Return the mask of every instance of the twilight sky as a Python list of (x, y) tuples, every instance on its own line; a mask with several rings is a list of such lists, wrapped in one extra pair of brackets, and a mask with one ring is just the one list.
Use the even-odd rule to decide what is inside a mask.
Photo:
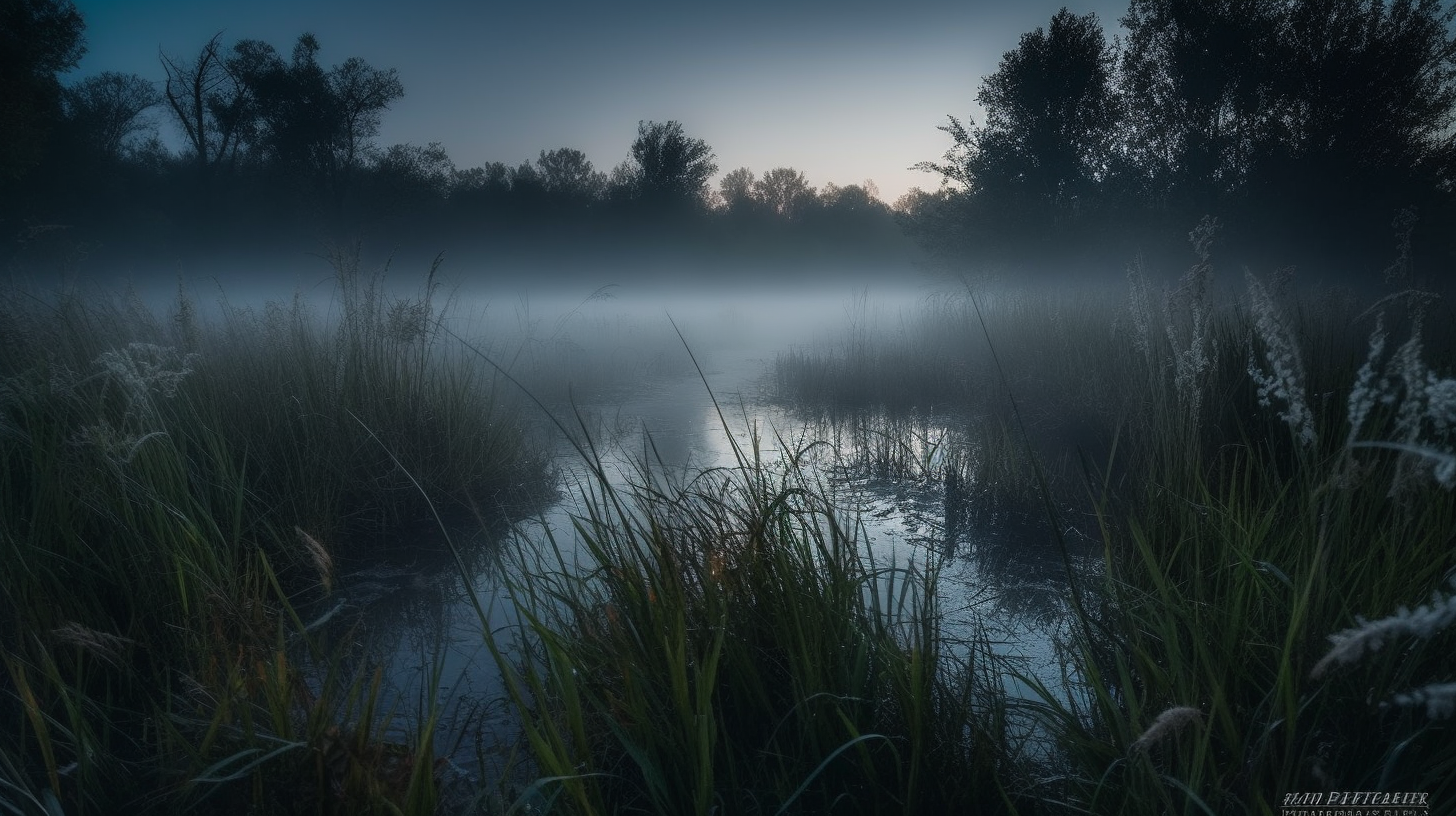
[[(861, 183), (872, 178), (889, 203), (913, 186), (934, 189), (938, 176), (907, 169), (917, 161), (941, 159), (950, 139), (937, 129), (949, 115), (982, 117), (973, 101), (981, 80), (1026, 31), (1047, 24), (1063, 0), (905, 0), (828, 0), (718, 3), (564, 0), (550, 3), (438, 0), (74, 0), (86, 23), (87, 54), (64, 82), (108, 70), (132, 72), (160, 83), (159, 50), (188, 61), (220, 30), (226, 47), (241, 39), (264, 39), (286, 58), (299, 34), (312, 31), (322, 46), (318, 59), (326, 68), (358, 55), (377, 68), (396, 68), (407, 94), (385, 114), (379, 144), (441, 142), (459, 169), (499, 160), (514, 165), (557, 147), (579, 148), (604, 173), (626, 158), (640, 120), (680, 120), (689, 135), (705, 140), (715, 151), (720, 174), (745, 165), (759, 175), (781, 165), (804, 171), (812, 185)], [(1111, 38), (1127, 0), (1085, 0), (1066, 4), (1077, 15), (1095, 11)], [(164, 137), (173, 140), (174, 126), (161, 110), (154, 111)]]

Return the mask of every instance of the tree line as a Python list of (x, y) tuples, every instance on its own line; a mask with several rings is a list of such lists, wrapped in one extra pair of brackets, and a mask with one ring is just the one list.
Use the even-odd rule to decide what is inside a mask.
[(986, 113), (982, 123), (952, 117), (944, 128), (954, 143), (942, 161), (919, 164), (945, 179), (940, 190), (913, 195), (908, 226), (947, 255), (1105, 254), (1112, 258), (1175, 240), (1206, 214), (1220, 218), (1228, 246), (1247, 255), (1309, 261), (1366, 263), (1393, 250), (1396, 230), (1413, 226), (1425, 255), (1448, 263), (1456, 254), (1456, 39), (1451, 28), (1456, 11), (1431, 0), (1133, 0), (1121, 21), (1126, 38), (1109, 40), (1097, 17), (1060, 10), (1046, 26), (1025, 34), (981, 85), (976, 100)]
[[(870, 184), (815, 188), (793, 167), (719, 173), (712, 148), (677, 122), (641, 122), (624, 160), (605, 172), (573, 147), (544, 150), (532, 161), (457, 168), (441, 144), (378, 144), (380, 122), (406, 91), (398, 74), (355, 57), (325, 68), (315, 36), (302, 34), (287, 54), (258, 39), (225, 44), (220, 34), (190, 53), (160, 52), (161, 81), (113, 71), (62, 84), (84, 53), (84, 21), (68, 0), (0, 0), (0, 237), (9, 253), (60, 233), (73, 244), (161, 248), (263, 237), (398, 233), (426, 241), (516, 242), (525, 249), (565, 230), (587, 247), (673, 240), (722, 252), (865, 256), (867, 249), (902, 252), (901, 228), (947, 260), (1124, 262), (1133, 255), (1183, 251), (1188, 228), (1210, 214), (1220, 219), (1225, 251), (1262, 264), (1291, 262), (1365, 267), (1387, 261), (1398, 237), (1428, 263), (1447, 264), (1456, 258), (1456, 13), (1433, 0), (1133, 0), (1121, 22), (1127, 35), (1110, 41), (1097, 16), (1060, 10), (1047, 25), (1025, 34), (978, 89), (984, 122), (952, 117), (943, 128), (953, 144), (941, 161), (917, 164), (943, 179), (939, 190), (913, 191), (890, 208)], [(180, 150), (159, 138), (164, 124), (176, 129)]]
[[(63, 85), (61, 75), (76, 67), (85, 50), (83, 18), (67, 0), (0, 0), (0, 81), (5, 91), (0, 112), (0, 225), (12, 253), (60, 227), (70, 244), (162, 250), (285, 237), (303, 241), (361, 234), (410, 234), (416, 241), (531, 241), (549, 232), (622, 245), (671, 233), (679, 243), (695, 242), (746, 253), (822, 248), (847, 242), (849, 253), (873, 249), (902, 253), (908, 245), (872, 184), (814, 188), (793, 168), (776, 168), (759, 177), (746, 167), (734, 170), (716, 188), (710, 183), (718, 170), (712, 148), (677, 122), (641, 122), (625, 159), (608, 172), (599, 171), (582, 151), (567, 147), (541, 151), (535, 161), (457, 168), (440, 143), (380, 145), (377, 138), (384, 115), (406, 92), (398, 73), (354, 56), (330, 68), (321, 63), (319, 39), (305, 32), (287, 54), (260, 40), (242, 39), (228, 46), (220, 33), (191, 53), (160, 52), (161, 82), (111, 70)], [(161, 137), (160, 127), (174, 127), (180, 149), (171, 148)]]

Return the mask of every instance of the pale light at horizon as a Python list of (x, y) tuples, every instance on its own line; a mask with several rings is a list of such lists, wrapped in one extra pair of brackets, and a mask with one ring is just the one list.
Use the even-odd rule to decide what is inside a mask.
[[(226, 46), (241, 39), (264, 39), (286, 56), (299, 34), (312, 31), (323, 45), (318, 60), (327, 67), (357, 55), (378, 68), (396, 68), (407, 93), (385, 116), (378, 143), (441, 143), (459, 169), (499, 161), (513, 166), (559, 146), (580, 149), (604, 173), (625, 159), (639, 120), (675, 120), (714, 149), (720, 175), (743, 166), (760, 175), (778, 166), (799, 169), (815, 187), (874, 182), (889, 203), (913, 187), (935, 189), (938, 176), (908, 168), (917, 162), (940, 159), (950, 142), (937, 128), (950, 116), (981, 118), (973, 100), (981, 80), (1026, 31), (1045, 25), (1062, 4), (920, 2), (888, 9), (867, 3), (808, 3), (783, 11), (763, 2), (681, 9), (642, 1), (608, 9), (584, 2), (553, 6), (550, 16), (531, 4), (481, 6), (448, 0), (401, 4), (342, 0), (187, 3), (170, 0), (119, 2), (80, 0), (74, 4), (86, 19), (87, 56), (63, 82), (108, 70), (137, 73), (156, 82), (162, 78), (157, 51), (187, 57), (221, 30)], [(1110, 39), (1125, 5), (1102, 1), (1076, 12), (1096, 11)], [(163, 137), (172, 139), (173, 124), (158, 110)]]

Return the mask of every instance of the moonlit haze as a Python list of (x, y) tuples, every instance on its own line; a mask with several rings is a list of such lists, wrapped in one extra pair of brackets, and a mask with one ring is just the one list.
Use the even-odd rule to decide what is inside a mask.
[(1456, 0), (686, 0), (0, 0), (0, 741), (0, 809), (10, 813), (748, 813), (1255, 814), (1331, 805), (1455, 813), (1456, 640)]

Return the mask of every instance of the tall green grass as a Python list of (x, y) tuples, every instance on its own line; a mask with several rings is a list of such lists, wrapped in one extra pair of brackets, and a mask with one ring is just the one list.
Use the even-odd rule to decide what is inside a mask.
[(589, 440), (580, 449), (591, 475), (582, 483), (571, 535), (548, 529), (544, 555), (535, 543), (523, 543), (506, 588), (523, 621), (511, 630), (488, 633), (540, 777), (517, 803), (566, 813), (649, 812), (659, 813), (1012, 812), (1019, 802), (1012, 785), (1017, 747), (992, 665), (996, 659), (984, 639), (954, 650), (940, 627), (936, 563), (897, 568), (877, 563), (853, 517), (835, 506), (832, 488), (807, 466), (820, 442), (796, 446), (778, 438), (782, 459), (766, 459), (757, 434), (732, 466), (684, 476), (648, 458), (624, 474), (614, 474)]
[[(366, 811), (393, 795), (385, 786), (284, 771), (305, 766), (309, 756), (364, 754), (369, 732), (370, 684), (356, 678), (306, 679), (301, 663), (329, 664), (326, 655), (307, 656), (303, 604), (328, 592), (337, 561), (379, 556), (393, 529), (421, 514), (425, 498), (482, 517), (525, 506), (548, 488), (546, 468), (497, 394), (492, 374), (445, 342), (446, 307), (433, 272), (415, 294), (397, 297), (343, 256), (336, 258), (335, 294), (323, 315), (302, 298), (256, 307), (225, 302), (210, 321), (184, 292), (164, 315), (131, 298), (67, 289), (51, 293), (11, 290), (0, 302), (0, 643), (7, 672), (0, 679), (0, 786), (17, 813), (102, 812), (146, 806), (171, 809), (219, 787), (242, 791), (259, 808), (289, 810), (298, 789), (315, 790), (320, 808), (370, 789)], [(244, 809), (235, 793), (211, 797), (209, 807)]]
[[(1456, 572), (1456, 504), (1449, 493), (1456, 471), (1456, 402), (1450, 305), (1425, 294), (1399, 290), (1365, 303), (1346, 293), (1295, 288), (1246, 276), (1237, 299), (1217, 298), (1206, 224), (1194, 236), (1197, 263), (1160, 297), (1134, 264), (1126, 301), (1084, 299), (1071, 321), (1066, 300), (1003, 297), (978, 320), (940, 304), (879, 351), (864, 343), (780, 360), (784, 394), (807, 401), (879, 399), (856, 384), (886, 374), (903, 402), (937, 403), (957, 390), (967, 395), (969, 448), (981, 461), (966, 479), (1045, 470), (1048, 480), (1010, 478), (977, 494), (985, 501), (1030, 505), (1051, 490), (1051, 514), (1102, 541), (1104, 575), (1073, 576), (1088, 592), (1077, 635), (1065, 651), (1070, 690), (1044, 689), (1040, 718), (1059, 746), (1043, 763), (1035, 795), (1046, 808), (1082, 812), (1268, 813), (1291, 791), (1412, 790), (1429, 792), (1433, 803), (1456, 801), (1456, 751), (1448, 737), (1452, 672), (1450, 579)], [(967, 328), (988, 337), (1003, 365), (996, 372), (985, 340), (960, 346), (941, 341)], [(897, 355), (946, 354), (908, 367)], [(1018, 421), (1006, 394), (1032, 414)], [(920, 389), (906, 372), (930, 371)], [(1061, 515), (1079, 506), (1091, 515)]]
[[(1215, 297), (1207, 224), (1194, 233), (1197, 263), (1160, 298), (1134, 266), (1127, 298), (1001, 296), (988, 303), (944, 299), (889, 338), (856, 331), (838, 351), (787, 354), (778, 365), (781, 393), (818, 421), (811, 436), (740, 449), (734, 466), (683, 476), (650, 459), (616, 474), (587, 435), (577, 435), (586, 469), (572, 528), (519, 544), (505, 588), (521, 623), (487, 633), (538, 777), (507, 811), (690, 813), (973, 812), (1269, 813), (1289, 791), (1415, 790), (1455, 802), (1456, 751), (1451, 740), (1456, 513), (1456, 395), (1448, 304), (1403, 290), (1368, 304), (1297, 292), (1248, 276), (1235, 300)], [(300, 610), (329, 593), (337, 562), (390, 547), (390, 530), (441, 509), (483, 515), (539, 497), (548, 474), (499, 396), (498, 372), (451, 325), (433, 278), (405, 297), (343, 263), (332, 304), (225, 305), (212, 321), (184, 296), (163, 316), (129, 300), (12, 292), (0, 301), (0, 655), (0, 809), (17, 814), (156, 811), (429, 813), (442, 806), (432, 747), (436, 701), (404, 737), (379, 707), (381, 675), (321, 650)], [(1036, 704), (1005, 699), (1010, 671), (983, 638), (954, 643), (941, 622), (938, 561), (903, 567), (876, 558), (818, 458), (830, 446), (853, 452), (850, 469), (953, 483), (967, 503), (1044, 516), (1048, 547), (1071, 526), (1101, 542), (1100, 570), (1067, 570), (1076, 621), (1064, 649), (1066, 689), (1044, 688)]]
[[(1443, 589), (1456, 565), (1451, 543), (1456, 517), (1448, 487), (1431, 478), (1409, 478), (1423, 457), (1350, 441), (1387, 439), (1412, 411), (1450, 412), (1398, 381), (1442, 382), (1412, 355), (1368, 356), (1377, 374), (1361, 383), (1358, 336), (1335, 343), (1340, 329), (1368, 330), (1375, 320), (1331, 310), (1296, 321), (1258, 281), (1250, 281), (1247, 307), (1230, 310), (1208, 342), (1217, 358), (1242, 364), (1211, 366), (1201, 381), (1202, 425), (1189, 418), (1190, 400), (1165, 387), (1161, 409), (1175, 419), (1143, 425), (1130, 435), (1130, 454), (1144, 475), (1137, 486), (1104, 503), (1100, 519), (1108, 566), (1099, 636), (1081, 644), (1074, 659), (1093, 701), (1084, 711), (1049, 705), (1074, 769), (1053, 795), (1100, 809), (1175, 812), (1267, 812), (1288, 792), (1342, 790), (1417, 790), (1450, 802), (1453, 754), (1442, 720), (1391, 703), (1397, 695), (1451, 675), (1449, 638), (1405, 650), (1346, 672), (1316, 671), (1335, 633)], [(1349, 408), (1364, 388), (1372, 392), (1380, 415), (1352, 425)], [(1425, 421), (1422, 444), (1449, 451), (1450, 437)], [(1168, 710), (1187, 711), (1177, 732), (1157, 719)]]

